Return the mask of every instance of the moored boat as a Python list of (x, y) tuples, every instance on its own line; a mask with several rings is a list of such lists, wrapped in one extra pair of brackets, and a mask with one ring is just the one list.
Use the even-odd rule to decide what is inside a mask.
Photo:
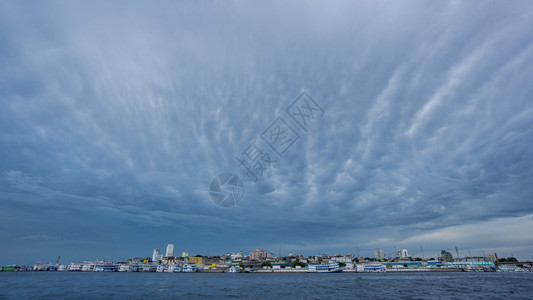
[(95, 270), (96, 266), (96, 262), (84, 262), (81, 267), (81, 271), (84, 272), (91, 272)]
[(337, 262), (330, 261), (328, 264), (319, 264), (309, 265), (308, 270), (309, 273), (338, 273), (342, 272), (342, 270)]
[(228, 269), (227, 273), (240, 273), (241, 271), (241, 270), (240, 266), (232, 266)]
[(161, 272), (165, 272), (165, 270), (167, 267), (163, 265), (157, 265), (156, 272), (161, 273)]
[(118, 272), (128, 272), (130, 268), (130, 266), (125, 264), (120, 264), (118, 268)]
[(378, 263), (374, 263), (376, 264), (361, 264), (357, 265), (357, 272), (386, 272), (387, 270), (386, 266), (382, 264)]
[(196, 272), (197, 272), (197, 265), (195, 264), (188, 264), (188, 263), (183, 265), (183, 272), (187, 273)]
[(158, 266), (156, 265), (147, 264), (143, 264), (139, 266), (139, 272), (156, 272)]
[(57, 271), (61, 272), (68, 271), (68, 266), (66, 265), (59, 265), (57, 269)]
[(110, 263), (101, 263), (96, 265), (94, 269), (94, 272), (117, 272), (118, 270), (118, 265)]

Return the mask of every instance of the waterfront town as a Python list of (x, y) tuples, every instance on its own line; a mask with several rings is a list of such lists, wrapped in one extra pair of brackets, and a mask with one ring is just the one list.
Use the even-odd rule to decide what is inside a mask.
[(374, 257), (364, 257), (352, 254), (318, 255), (306, 257), (300, 254), (291, 254), (283, 257), (260, 249), (256, 249), (248, 253), (241, 251), (228, 253), (221, 256), (204, 256), (200, 255), (190, 256), (188, 252), (175, 253), (173, 244), (168, 244), (165, 251), (154, 249), (151, 257), (135, 257), (121, 262), (96, 260), (62, 264), (59, 256), (55, 263), (36, 263), (30, 266), (24, 266), (12, 265), (0, 267), (2, 272), (41, 271), (85, 272), (136, 272), (189, 273), (194, 272), (217, 273), (306, 273), (403, 272), (531, 272), (533, 268), (533, 261), (519, 261), (513, 257), (501, 258), (495, 253), (480, 257), (472, 256), (460, 256), (457, 247), (454, 256), (451, 251), (441, 250), (440, 256), (428, 258), (410, 255), (408, 249), (397, 250), (394, 256), (385, 257), (383, 249), (374, 249)]

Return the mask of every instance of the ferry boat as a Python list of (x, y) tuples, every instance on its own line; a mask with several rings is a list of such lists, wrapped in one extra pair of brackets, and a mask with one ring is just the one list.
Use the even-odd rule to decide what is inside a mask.
[(228, 269), (227, 273), (240, 273), (241, 271), (241, 270), (240, 266), (232, 266)]
[(100, 263), (95, 265), (97, 266), (94, 268), (94, 272), (117, 272), (118, 270), (118, 265), (110, 263)]
[(177, 273), (181, 272), (181, 270), (180, 266), (176, 265), (171, 265), (167, 267), (164, 270), (164, 272), (173, 273)]
[(41, 263), (39, 263), (41, 262), (37, 263), (32, 267), (32, 271), (42, 271), (44, 267), (43, 267)]
[(118, 271), (119, 272), (128, 272), (130, 268), (130, 266), (125, 264), (121, 264), (120, 266), (119, 264)]
[(183, 265), (183, 272), (188, 273), (193, 272), (197, 272), (197, 265), (195, 264), (188, 264), (188, 263)]
[(157, 265), (143, 264), (139, 266), (139, 272), (156, 272), (158, 266)]
[(386, 272), (387, 270), (385, 265), (377, 263), (378, 264), (371, 264), (357, 265), (357, 272)]
[(500, 266), (497, 271), (500, 272), (527, 272), (527, 270), (516, 266)]
[(165, 270), (167, 267), (163, 265), (157, 265), (156, 272), (161, 273), (161, 272), (165, 272)]
[(128, 273), (129, 272), (139, 272), (140, 266), (137, 264), (131, 264), (129, 267)]
[(1, 266), (1, 271), (4, 272), (14, 272), (15, 270), (15, 266), (3, 266), (2, 268)]
[(86, 272), (93, 272), (96, 267), (96, 263), (94, 262), (84, 262), (82, 265), (81, 270), (79, 271)]
[(83, 264), (84, 263), (72, 263), (68, 265), (67, 270), (73, 272), (78, 272), (82, 270)]
[(308, 273), (338, 273), (342, 272), (342, 270), (337, 262), (330, 261), (329, 264), (321, 264), (309, 265), (308, 269)]
[(61, 272), (68, 271), (68, 266), (66, 265), (59, 265), (57, 269), (57, 271)]

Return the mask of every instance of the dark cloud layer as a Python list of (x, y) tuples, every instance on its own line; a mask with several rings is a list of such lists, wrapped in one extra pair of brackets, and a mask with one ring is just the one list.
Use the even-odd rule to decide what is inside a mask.
[[(315, 253), (318, 248), (327, 252), (364, 252), (379, 247), (392, 254), (392, 247), (424, 248), (429, 253), (457, 245), (475, 251), (496, 251), (531, 258), (533, 236), (520, 228), (531, 227), (533, 211), (533, 101), (533, 67), (533, 9), (528, 1), (431, 3), (422, 1), (374, 2), (175, 3), (105, 2), (90, 3), (5, 1), (0, 4), (0, 184), (1, 230), (0, 263), (52, 260), (59, 254), (66, 259), (117, 258), (150, 254), (152, 249), (173, 241), (178, 249), (207, 254), (260, 247), (273, 251)], [(326, 110), (291, 148), (258, 183), (251, 182), (233, 160), (275, 120), (304, 89)], [(236, 172), (246, 180), (244, 197), (238, 207), (220, 208), (212, 203), (206, 190), (212, 177), (222, 172)]]

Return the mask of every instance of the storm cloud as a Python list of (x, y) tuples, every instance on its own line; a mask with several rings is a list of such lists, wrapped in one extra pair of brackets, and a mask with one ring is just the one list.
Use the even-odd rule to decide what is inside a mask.
[[(413, 1), (205, 2), (131, 2), (3, 1), (0, 5), (0, 203), (0, 240), (0, 263), (30, 263), (40, 260), (52, 261), (59, 255), (69, 260), (150, 256), (152, 250), (173, 242), (178, 250), (202, 255), (263, 248), (273, 252), (314, 254), (359, 251), (370, 256), (372, 249), (381, 248), (391, 255), (394, 247), (424, 248), (428, 256), (454, 246), (477, 253), (495, 251), (532, 260), (533, 238), (525, 229), (533, 227), (533, 8), (530, 2)], [(288, 118), (285, 110), (304, 90), (326, 111), (304, 130), (295, 126), (301, 138), (255, 183), (234, 160), (278, 117)], [(208, 188), (211, 178), (226, 171), (238, 174), (245, 183), (244, 197), (236, 207), (220, 208), (210, 200)]]

